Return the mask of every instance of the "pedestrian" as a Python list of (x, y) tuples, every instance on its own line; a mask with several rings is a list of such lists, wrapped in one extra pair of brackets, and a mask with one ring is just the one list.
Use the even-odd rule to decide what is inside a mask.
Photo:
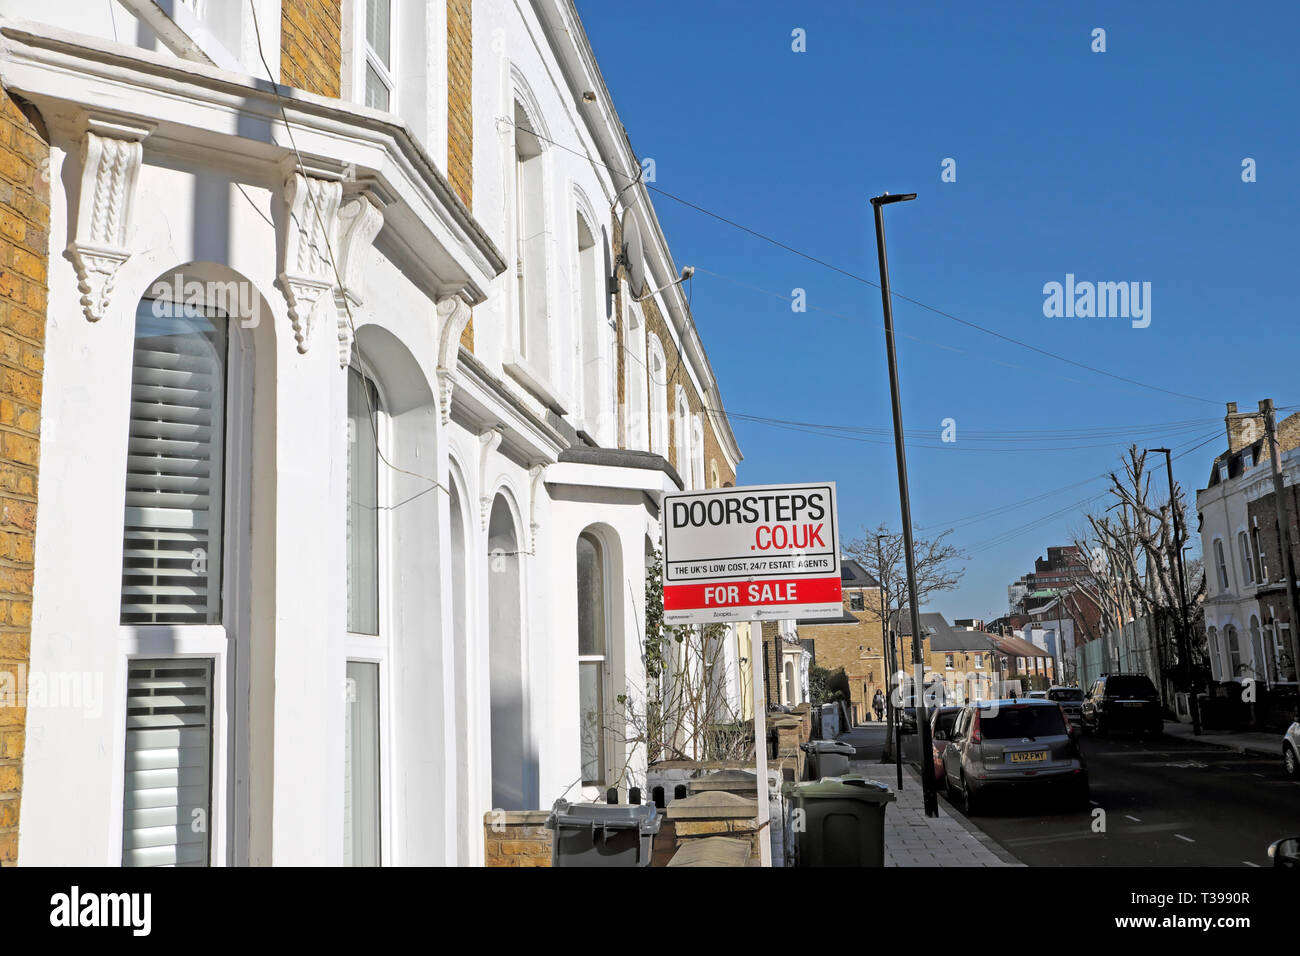
[(882, 721), (886, 703), (885, 698), (881, 690), (877, 687), (873, 700), (873, 707), (875, 714), (876, 721)]

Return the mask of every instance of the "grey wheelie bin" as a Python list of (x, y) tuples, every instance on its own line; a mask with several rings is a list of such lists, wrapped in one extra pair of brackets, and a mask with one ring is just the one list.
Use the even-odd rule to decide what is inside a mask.
[(895, 799), (895, 795), (885, 784), (855, 775), (847, 775), (788, 785), (783, 788), (788, 804), (788, 829), (792, 844), (792, 865), (804, 867), (882, 867), (884, 863), (884, 819), (887, 803)]
[(815, 780), (823, 777), (838, 776), (849, 773), (849, 760), (855, 755), (855, 748), (847, 743), (834, 740), (813, 740), (800, 745), (808, 757), (809, 779)]
[(554, 805), (544, 826), (553, 831), (552, 867), (645, 867), (651, 865), (653, 838), (660, 830), (662, 818), (654, 804), (636, 805), (597, 803), (570, 803), (560, 799)]

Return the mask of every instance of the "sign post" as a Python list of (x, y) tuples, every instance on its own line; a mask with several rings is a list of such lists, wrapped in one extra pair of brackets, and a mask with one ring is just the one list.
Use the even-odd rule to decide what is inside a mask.
[(700, 624), (755, 620), (837, 618), (843, 614), (838, 530), (833, 481), (818, 484), (753, 486), (664, 495), (664, 617), (667, 624)]
[[(771, 824), (767, 782), (766, 701), (763, 686), (764, 655), (761, 623), (781, 619), (837, 618), (843, 614), (839, 540), (834, 482), (816, 484), (753, 486), (667, 494), (663, 501), (664, 565), (663, 578), (664, 622), (673, 625), (749, 622), (758, 809), (756, 824), (761, 833)], [(761, 865), (770, 866), (770, 833), (759, 843)]]

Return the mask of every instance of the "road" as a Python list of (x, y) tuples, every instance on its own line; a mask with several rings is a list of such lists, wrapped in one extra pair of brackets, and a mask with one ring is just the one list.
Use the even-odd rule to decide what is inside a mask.
[[(1064, 812), (1045, 797), (1027, 797), (982, 813), (973, 820), (983, 831), (1029, 866), (1078, 865), (1115, 866), (1268, 866), (1267, 845), (1277, 838), (1300, 834), (1300, 784), (1286, 778), (1279, 758), (1250, 755), (1169, 737), (1147, 740), (1119, 737), (1082, 739), (1088, 765), (1094, 809), (1090, 812)], [(870, 742), (860, 756), (879, 759), (879, 732), (864, 736)], [(882, 767), (878, 778), (892, 780), (890, 768)], [(1104, 831), (1096, 832), (1093, 826), (1104, 821)], [(1105, 815), (1094, 818), (1099, 807)]]

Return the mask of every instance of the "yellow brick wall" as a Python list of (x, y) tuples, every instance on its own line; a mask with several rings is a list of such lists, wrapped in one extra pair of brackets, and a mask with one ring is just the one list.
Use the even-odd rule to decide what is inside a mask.
[(486, 867), (551, 867), (552, 832), (544, 826), (548, 811), (493, 811), (484, 815), (485, 862)]
[(843, 668), (848, 679), (854, 715), (859, 719), (865, 719), (876, 690), (889, 694), (888, 675), (889, 671), (879, 611), (880, 595), (879, 590), (863, 590), (864, 611), (851, 610), (851, 592), (846, 589), (843, 595), (843, 609), (858, 620), (858, 624), (800, 624), (798, 637), (815, 642), (815, 662), (817, 666), (831, 670)]
[[(473, 88), (472, 25), (472, 0), (447, 0), (448, 120), (448, 177), (450, 184), (467, 207), (472, 209), (473, 188), (473, 126), (472, 103)], [(461, 344), (472, 353), (474, 345), (474, 330), (472, 316), (461, 334)]]
[(37, 483), (47, 287), (49, 224), (48, 138), (39, 114), (0, 90), (0, 865), (16, 864), (24, 746), (25, 703), (14, 696), (30, 657), (31, 598), (34, 574), (33, 547), (37, 507)]
[(338, 98), (341, 92), (341, 0), (282, 0), (281, 33), (281, 83), (319, 95)]

